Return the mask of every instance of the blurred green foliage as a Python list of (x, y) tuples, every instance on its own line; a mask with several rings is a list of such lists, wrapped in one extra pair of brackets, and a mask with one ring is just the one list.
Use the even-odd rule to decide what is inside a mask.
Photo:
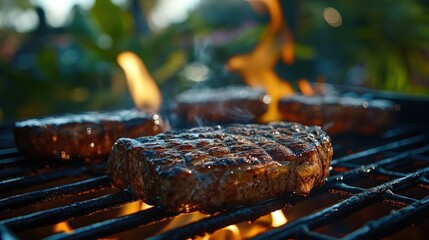
[[(336, 68), (335, 75), (330, 79), (338, 83), (343, 83), (351, 78), (350, 74), (357, 73), (350, 70), (359, 65), (363, 70), (361, 84), (374, 88), (411, 93), (419, 93), (428, 94), (429, 80), (429, 11), (427, 2), (413, 0), (381, 1), (361, 0), (363, 1), (339, 0), (337, 1), (304, 1), (302, 7), (308, 10), (305, 19), (301, 20), (302, 25), (299, 29), (300, 33), (300, 40), (316, 48), (318, 55), (322, 57), (321, 61), (328, 59), (334, 61)], [(317, 17), (320, 10), (330, 6), (337, 9), (342, 15), (342, 25), (337, 28), (329, 27), (325, 22), (321, 22)], [(320, 68), (321, 73), (325, 71)], [(333, 70), (328, 67), (328, 71)]]
[[(18, 43), (15, 56), (11, 58), (0, 58), (0, 119), (12, 119), (68, 112), (117, 108), (133, 106), (128, 93), (124, 76), (116, 61), (117, 54), (126, 50), (134, 51), (143, 59), (148, 69), (160, 86), (165, 98), (169, 99), (182, 90), (196, 84), (215, 86), (242, 83), (239, 74), (226, 72), (224, 65), (232, 55), (250, 52), (257, 44), (269, 20), (269, 15), (256, 13), (247, 2), (239, 0), (226, 1), (204, 0), (192, 11), (184, 22), (173, 24), (159, 31), (151, 31), (136, 24), (148, 25), (148, 17), (157, 1), (130, 0), (123, 7), (106, 0), (96, 0), (93, 6), (87, 11), (74, 6), (68, 23), (62, 28), (37, 29), (29, 33), (19, 34), (13, 29), (0, 29), (0, 42), (10, 38)], [(302, 77), (313, 80), (319, 76), (325, 76), (328, 82), (343, 84), (355, 84), (375, 88), (417, 94), (429, 94), (429, 6), (422, 0), (370, 1), (335, 0), (325, 1), (312, 0), (300, 1), (283, 1), (285, 15), (294, 18), (289, 20), (296, 42), (296, 62), (291, 67), (280, 62), (276, 69), (281, 76), (292, 81)], [(183, 71), (192, 63), (199, 63), (208, 67), (210, 73), (206, 81), (198, 83), (189, 80)], [(333, 7), (341, 14), (342, 24), (337, 27), (330, 26), (323, 18), (323, 11), (328, 7)], [(8, 6), (20, 8), (33, 8), (29, 1), (7, 1)]]

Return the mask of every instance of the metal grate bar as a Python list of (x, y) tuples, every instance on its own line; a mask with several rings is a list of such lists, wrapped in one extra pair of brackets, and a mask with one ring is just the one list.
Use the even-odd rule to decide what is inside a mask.
[(15, 147), (15, 143), (14, 136), (12, 132), (8, 133), (10, 132), (2, 131), (0, 129), (0, 149), (6, 149)]
[(252, 205), (248, 207), (233, 210), (209, 217), (203, 219), (179, 228), (174, 229), (150, 238), (151, 240), (166, 239), (186, 239), (209, 232), (209, 233), (233, 224), (244, 221), (250, 221), (274, 211), (300, 202), (306, 197), (300, 196), (287, 196), (282, 198), (274, 199), (258, 204)]
[(136, 199), (133, 195), (126, 191), (124, 191), (117, 193), (108, 195), (80, 202), (76, 202), (66, 206), (56, 208), (38, 212), (1, 221), (0, 224), (3, 224), (14, 231), (21, 231), (38, 227), (52, 224), (67, 220), (77, 216), (81, 216), (90, 214), (119, 207), (131, 202), (136, 201)]
[(16, 176), (27, 174), (32, 171), (28, 170), (30, 169), (24, 169), (20, 167), (10, 167), (12, 168), (8, 168), (0, 170), (0, 178), (10, 178)]
[(423, 156), (419, 154), (414, 156), (413, 155), (413, 159), (423, 161), (429, 162), (429, 157), (427, 156)]
[(424, 187), (429, 188), (429, 179), (426, 177), (425, 177), (421, 179), (422, 185)]
[(177, 213), (170, 213), (156, 207), (152, 207), (152, 208), (145, 210), (132, 214), (117, 218), (97, 223), (73, 230), (73, 232), (69, 233), (62, 233), (53, 235), (46, 239), (52, 240), (63, 239), (71, 240), (86, 239), (93, 239), (103, 237), (111, 234), (116, 233), (130, 229), (140, 226), (174, 217), (178, 215)]
[(383, 134), (383, 138), (388, 138), (397, 137), (402, 135), (409, 134), (413, 132), (421, 132), (421, 128), (417, 127), (418, 126), (406, 125), (408, 126), (397, 127), (393, 129), (389, 130), (384, 133)]
[(392, 205), (398, 206), (398, 205), (403, 207), (414, 203), (420, 200), (417, 199), (408, 197), (393, 193), (391, 190), (389, 190), (384, 193), (383, 198), (385, 199), (384, 201)]
[(0, 149), (0, 158), (16, 157), (16, 156), (20, 155), (20, 154), (17, 148), (15, 147), (10, 148)]
[(368, 174), (374, 172), (377, 168), (381, 167), (385, 167), (387, 166), (392, 167), (397, 165), (400, 164), (400, 160), (403, 160), (413, 155), (429, 151), (429, 145), (423, 147), (405, 152), (396, 156), (384, 159), (374, 163), (363, 166), (360, 167), (328, 178), (328, 181), (349, 180), (358, 177), (362, 177), (362, 174)]
[(63, 185), (56, 187), (24, 193), (19, 195), (16, 195), (6, 198), (0, 200), (0, 211), (18, 208), (33, 203), (39, 203), (45, 201), (49, 199), (54, 199), (66, 197), (78, 193), (83, 193), (92, 189), (102, 189), (100, 188), (111, 186), (111, 180), (106, 176), (102, 176), (100, 177), (94, 178), (74, 183)]
[(100, 173), (105, 169), (105, 163), (101, 163), (94, 165), (88, 166), (75, 168), (71, 168), (66, 170), (60, 171), (58, 170), (46, 173), (33, 176), (20, 177), (6, 180), (0, 182), (0, 191), (8, 191), (27, 187), (56, 180), (61, 179), (68, 177), (73, 177), (80, 176), (85, 174), (89, 174)]
[(11, 164), (12, 164), (24, 161), (26, 158), (22, 156), (21, 157), (5, 158), (0, 158), (0, 166)]
[[(341, 195), (347, 195), (351, 196), (351, 195), (367, 191), (367, 189), (358, 187), (350, 186), (344, 183), (336, 183), (331, 186), (330, 187), (330, 192)], [(401, 206), (406, 206), (415, 202), (418, 199), (415, 199), (396, 194), (395, 194), (389, 190), (387, 191), (386, 191), (383, 197), (387, 200), (385, 201), (396, 206), (400, 205)]]
[(335, 165), (360, 158), (379, 153), (383, 151), (394, 149), (406, 146), (420, 142), (426, 139), (426, 135), (422, 134), (410, 138), (404, 139), (398, 141), (383, 145), (372, 148), (350, 155), (345, 156), (331, 161), (331, 165)]
[(313, 239), (326, 240), (336, 240), (336, 238), (323, 234), (312, 231), (306, 226), (304, 225), (297, 234), (297, 238), (302, 239), (315, 240)]
[(416, 184), (423, 175), (429, 174), (429, 168), (425, 168), (407, 176), (399, 179), (396, 179), (378, 186), (372, 188), (367, 191), (357, 194), (339, 203), (314, 214), (307, 216), (266, 233), (258, 236), (254, 239), (285, 239), (294, 236), (299, 231), (302, 226), (306, 225), (310, 228), (316, 228), (325, 224), (336, 221), (352, 213), (369, 205), (378, 199), (382, 198), (385, 192), (391, 189), (405, 188)]
[(429, 195), (427, 197), (421, 200), (399, 210), (395, 211), (388, 215), (377, 220), (371, 221), (367, 223), (361, 228), (357, 230), (346, 236), (347, 239), (379, 239), (389, 234), (391, 234), (403, 228), (404, 227), (413, 223), (417, 223), (428, 217), (429, 207)]
[(350, 186), (344, 183), (338, 182), (339, 183), (335, 183), (331, 186), (330, 187), (331, 192), (333, 192), (337, 194), (340, 193), (340, 195), (351, 195), (359, 193), (366, 191), (366, 190), (367, 189), (358, 187)]
[(14, 235), (11, 231), (1, 224), (0, 225), (0, 239), (5, 240), (15, 240), (20, 239)]
[(385, 176), (397, 178), (406, 176), (408, 174), (404, 173), (396, 172), (384, 169), (385, 168), (379, 167), (381, 168), (376, 169), (376, 173), (377, 172), (380, 174)]
[(0, 136), (0, 149), (6, 149), (15, 147), (14, 139), (12, 138), (7, 138), (6, 136), (6, 138), (2, 136)]

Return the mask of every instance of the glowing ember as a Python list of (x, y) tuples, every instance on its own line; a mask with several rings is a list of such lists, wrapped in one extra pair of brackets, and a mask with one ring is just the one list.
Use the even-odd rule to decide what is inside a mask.
[(124, 71), (127, 79), (128, 87), (135, 104), (137, 108), (142, 109), (148, 109), (154, 111), (158, 111), (160, 108), (162, 100), (162, 97), (157, 85), (149, 73), (141, 59), (135, 54), (131, 52), (123, 52), (118, 55), (117, 60), (119, 64)]
[(252, 52), (248, 54), (232, 57), (228, 62), (227, 66), (230, 71), (238, 71), (242, 76), (247, 85), (254, 87), (263, 87), (271, 95), (272, 101), (266, 114), (260, 120), (264, 122), (274, 121), (279, 119), (279, 114), (277, 110), (277, 104), (280, 97), (295, 93), (292, 87), (289, 83), (282, 79), (274, 72), (274, 67), (280, 58), (286, 63), (291, 65), (294, 61), (294, 43), (292, 35), (284, 21), (283, 15), (278, 0), (261, 0), (260, 2), (266, 5), (271, 17), (271, 21), (269, 27), (265, 31), (260, 42)]
[(73, 228), (68, 224), (69, 223), (65, 221), (60, 223), (59, 223), (55, 225), (54, 224), (53, 231), (57, 233), (59, 232), (62, 232), (69, 233), (73, 231)]

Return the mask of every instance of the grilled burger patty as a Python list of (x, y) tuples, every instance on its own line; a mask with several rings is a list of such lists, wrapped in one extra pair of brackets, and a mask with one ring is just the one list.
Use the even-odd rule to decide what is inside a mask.
[(194, 89), (188, 90), (180, 94), (176, 99), (176, 104), (173, 111), (176, 117), (175, 121), (185, 126), (192, 126), (204, 124), (244, 123), (252, 122), (266, 112), (269, 104), (270, 100), (263, 89), (259, 89), (242, 86), (231, 86), (229, 87), (214, 89)]
[(17, 122), (14, 129), (15, 135), (15, 141), (18, 149), (26, 154), (39, 159), (59, 159), (66, 160), (76, 158), (95, 158), (108, 155), (114, 142), (121, 137), (137, 137), (153, 135), (161, 132), (163, 128), (161, 118), (157, 114), (135, 110), (121, 110), (112, 112), (90, 112), (79, 114), (67, 115), (37, 119), (33, 119)]
[(231, 206), (256, 202), (283, 195), (288, 192), (294, 192), (298, 194), (308, 194), (313, 187), (323, 184), (328, 174), (333, 151), (329, 136), (318, 127), (309, 127), (297, 123), (280, 122), (267, 125), (245, 124), (235, 124), (222, 127), (201, 127), (178, 131), (166, 132), (155, 136), (134, 139), (121, 138), (113, 146), (107, 166), (107, 172), (116, 186), (127, 189), (149, 204), (158, 205), (168, 210), (181, 212), (195, 210), (210, 211)]
[(282, 119), (288, 121), (293, 121), (308, 125), (316, 125), (320, 126), (330, 134), (355, 133), (365, 135), (372, 135), (380, 133), (392, 127), (396, 118), (395, 104), (387, 100), (370, 100), (361, 98), (337, 96), (305, 96), (296, 94), (281, 99), (278, 106)]

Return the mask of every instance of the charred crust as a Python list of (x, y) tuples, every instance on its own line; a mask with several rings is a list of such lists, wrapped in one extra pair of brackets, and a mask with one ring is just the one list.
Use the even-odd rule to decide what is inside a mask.
[(121, 137), (129, 137), (133, 138), (137, 137), (157, 134), (163, 131), (162, 121), (158, 115), (150, 112), (142, 112), (135, 110), (121, 110), (113, 112), (90, 112), (86, 113), (36, 119), (32, 119), (16, 122), (14, 130), (16, 144), (20, 151), (35, 158), (42, 159), (53, 159), (66, 160), (79, 158), (92, 159), (109, 155), (112, 145)]
[[(221, 127), (201, 127), (178, 131), (167, 132), (151, 137), (139, 138), (128, 142), (121, 138), (113, 148), (108, 165), (119, 165), (114, 161), (130, 162), (134, 164), (118, 164), (123, 167), (119, 170), (108, 166), (108, 171), (118, 171), (109, 175), (122, 180), (113, 182), (128, 182), (134, 172), (138, 172), (143, 178), (141, 183), (134, 183), (137, 187), (132, 186), (128, 183), (122, 185), (130, 186), (131, 190), (144, 200), (148, 200), (166, 209), (174, 211), (182, 211), (197, 210), (208, 211), (224, 207), (266, 200), (290, 192), (307, 195), (312, 187), (323, 184), (328, 173), (332, 152), (329, 136), (318, 127), (310, 127), (295, 123), (279, 122), (267, 125), (243, 124), (228, 125)], [(143, 161), (144, 168), (136, 168), (136, 161)], [(119, 154), (121, 149), (127, 149), (128, 154)], [(140, 149), (136, 153), (131, 149)]]
[(280, 113), (283, 120), (300, 122), (302, 124), (322, 126), (324, 130), (331, 134), (335, 134), (352, 133), (364, 135), (376, 135), (390, 128), (395, 123), (397, 111), (394, 103), (388, 100), (358, 98), (354, 97), (336, 96), (303, 96), (295, 93), (295, 95), (282, 98), (279, 102), (278, 107)]

